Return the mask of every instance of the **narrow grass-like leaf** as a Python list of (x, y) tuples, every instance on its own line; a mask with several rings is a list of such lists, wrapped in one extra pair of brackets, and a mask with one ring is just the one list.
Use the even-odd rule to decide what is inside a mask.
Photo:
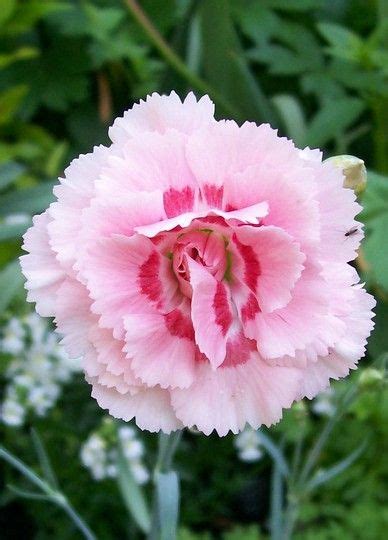
[(130, 514), (140, 529), (145, 533), (149, 532), (151, 525), (150, 515), (142, 489), (135, 481), (127, 462), (123, 454), (121, 443), (118, 446), (118, 474), (117, 481), (125, 504)]
[(53, 191), (54, 182), (46, 182), (33, 187), (21, 190), (14, 191), (5, 195), (0, 198), (0, 216), (4, 217), (13, 213), (26, 213), (30, 215), (41, 212), (47, 208), (54, 199)]
[(258, 431), (259, 439), (260, 439), (260, 443), (265, 449), (272, 458), (277, 464), (281, 473), (284, 477), (288, 477), (289, 473), (289, 467), (283, 453), (279, 447), (272, 441), (270, 437), (265, 434), (261, 431)]
[(0, 273), (0, 313), (2, 313), (8, 306), (11, 301), (23, 284), (23, 277), (21, 273), (19, 261), (15, 260), (8, 264)]
[(174, 471), (164, 473), (158, 471), (155, 475), (155, 480), (157, 500), (156, 502), (158, 510), (158, 517), (160, 532), (160, 540), (176, 540), (179, 510), (179, 482), (177, 473)]
[(39, 462), (43, 471), (45, 479), (48, 483), (53, 489), (58, 489), (58, 482), (50, 461), (50, 460), (43, 443), (36, 429), (32, 428), (31, 431), (31, 436), (35, 450), (39, 460)]
[(307, 485), (307, 490), (311, 491), (315, 489), (319, 486), (324, 484), (343, 472), (357, 460), (361, 455), (364, 451), (367, 446), (367, 439), (361, 445), (345, 458), (336, 464), (330, 467), (325, 470), (318, 471), (314, 477), (310, 481)]
[(303, 110), (298, 100), (293, 96), (286, 94), (280, 94), (273, 97), (272, 101), (278, 112), (286, 131), (286, 135), (290, 137), (294, 141), (297, 146), (302, 147), (306, 145), (306, 123)]
[(24, 166), (16, 162), (11, 161), (0, 165), (0, 191), (6, 188), (10, 185), (24, 172), (25, 168)]

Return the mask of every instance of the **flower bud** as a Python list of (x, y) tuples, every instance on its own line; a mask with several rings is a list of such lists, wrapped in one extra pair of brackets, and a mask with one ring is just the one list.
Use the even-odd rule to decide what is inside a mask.
[(373, 368), (365, 368), (361, 373), (359, 377), (359, 387), (366, 389), (372, 389), (381, 382), (384, 378), (383, 374), (380, 370)]
[(354, 156), (348, 155), (340, 155), (329, 158), (325, 161), (331, 162), (336, 167), (341, 169), (344, 175), (344, 187), (349, 188), (354, 190), (357, 195), (364, 191), (367, 179), (367, 171), (363, 160)]

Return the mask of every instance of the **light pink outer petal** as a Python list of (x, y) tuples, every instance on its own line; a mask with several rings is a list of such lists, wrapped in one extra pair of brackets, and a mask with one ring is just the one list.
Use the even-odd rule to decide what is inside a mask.
[(89, 331), (97, 322), (97, 317), (90, 311), (91, 302), (86, 289), (82, 284), (72, 278), (67, 278), (58, 290), (57, 293), (55, 320), (57, 331), (64, 336), (61, 342), (64, 346), (67, 353), (71, 358), (77, 358), (82, 356), (90, 350), (91, 346), (89, 338)]
[(60, 266), (49, 244), (49, 239), (47, 227), (51, 220), (47, 210), (43, 214), (33, 217), (33, 226), (28, 229), (24, 236), (23, 249), (29, 253), (20, 257), (20, 261), (23, 274), (26, 277), (27, 301), (36, 303), (36, 310), (41, 316), (50, 317), (55, 316), (56, 310), (56, 294), (65, 277), (65, 273)]
[(300, 373), (297, 369), (289, 368), (271, 367), (261, 360), (257, 354), (253, 354), (250, 360), (245, 363), (232, 367), (224, 367), (213, 370), (210, 365), (204, 362), (200, 364), (197, 378), (191, 387), (187, 389), (176, 389), (171, 391), (172, 404), (178, 418), (188, 427), (196, 427), (208, 436), (214, 429), (220, 436), (225, 436), (228, 432), (239, 433), (247, 423), (256, 430), (263, 424), (268, 426), (279, 421), (282, 415), (282, 409), (290, 407), (296, 396), (300, 382)]
[(233, 207), (240, 208), (258, 201), (267, 201), (269, 208), (268, 215), (263, 218), (262, 225), (273, 225), (283, 229), (302, 245), (311, 245), (318, 242), (320, 237), (320, 224), (318, 203), (315, 198), (316, 188), (314, 170), (302, 162), (284, 171), (283, 165), (273, 167), (262, 163), (251, 166), (243, 172), (233, 176), (225, 187), (225, 201)]
[(197, 185), (191, 170), (187, 162), (185, 153), (186, 137), (181, 133), (175, 130), (170, 130), (162, 135), (157, 133), (143, 133), (134, 139), (130, 139), (121, 149), (123, 155), (110, 157), (108, 164), (104, 168), (100, 177), (96, 183), (96, 192), (98, 196), (109, 197), (113, 193), (117, 196), (125, 195), (129, 191), (150, 191), (161, 190), (165, 192), (172, 188), (179, 191), (187, 187), (195, 189)]
[(329, 309), (330, 289), (325, 281), (314, 268), (306, 267), (301, 277), (294, 287), (291, 301), (285, 307), (270, 313), (258, 313), (255, 320), (247, 322), (244, 333), (249, 337), (257, 340), (259, 352), (263, 358), (270, 359), (280, 358), (286, 355), (295, 357), (297, 351), (303, 349), (315, 340), (321, 347), (320, 354), (327, 352), (329, 347), (333, 345), (344, 332), (344, 323), (338, 318), (331, 315)]
[[(267, 124), (258, 125), (246, 122), (240, 127), (233, 121), (220, 121), (209, 125), (194, 133), (189, 139), (187, 145), (187, 159), (201, 189), (204, 198), (206, 198), (206, 188), (210, 186), (214, 192), (218, 188), (223, 188), (224, 194), (222, 208), (227, 209), (225, 196), (230, 181), (233, 176), (246, 170), (249, 166), (261, 163), (276, 167), (289, 166), (299, 158), (292, 142), (284, 138), (279, 138), (276, 132)], [(240, 208), (260, 201), (256, 199), (238, 207)]]
[(125, 112), (123, 117), (116, 119), (109, 131), (109, 135), (112, 141), (122, 144), (130, 138), (135, 137), (144, 132), (154, 132), (163, 133), (168, 129), (172, 128), (184, 133), (188, 134), (212, 121), (214, 114), (214, 105), (211, 101), (208, 96), (203, 96), (197, 101), (193, 93), (189, 93), (183, 102), (175, 92), (171, 92), (171, 94), (162, 96), (156, 93), (147, 97), (146, 101), (141, 100), (139, 104), (135, 104), (131, 109)]
[[(316, 173), (318, 190), (316, 195), (319, 205), (321, 224), (321, 235), (319, 247), (321, 257), (325, 260), (330, 262), (351, 261), (357, 256), (357, 250), (363, 237), (362, 224), (354, 219), (356, 215), (360, 212), (362, 208), (356, 201), (356, 196), (353, 190), (343, 188), (343, 176), (341, 171), (329, 162), (321, 163), (316, 165)], [(344, 235), (354, 229), (356, 233), (346, 236)]]
[(152, 314), (129, 315), (124, 318), (124, 325), (126, 330), (124, 350), (132, 360), (131, 366), (135, 374), (145, 383), (150, 386), (160, 385), (162, 388), (175, 387), (185, 388), (191, 385), (195, 376), (195, 346), (193, 340), (189, 336), (185, 337), (171, 334), (168, 330), (163, 315), (156, 312)]
[(81, 225), (81, 216), (84, 209), (88, 207), (91, 199), (95, 192), (95, 182), (99, 175), (103, 166), (106, 162), (110, 150), (104, 146), (94, 147), (93, 153), (82, 155), (73, 161), (65, 172), (65, 178), (60, 179), (60, 184), (54, 187), (54, 193), (58, 201), (51, 204), (48, 211), (52, 219), (49, 226), (50, 243), (60, 262), (70, 269), (75, 261), (78, 245), (76, 241)]
[(374, 314), (371, 310), (375, 307), (376, 303), (375, 299), (362, 288), (360, 284), (353, 287), (354, 293), (352, 303), (347, 316), (343, 318), (346, 325), (346, 331), (340, 341), (332, 348), (327, 356), (319, 358), (316, 362), (309, 363), (303, 371), (302, 384), (298, 398), (307, 397), (311, 399), (318, 393), (326, 388), (329, 384), (329, 379), (338, 379), (347, 375), (351, 369), (355, 369), (357, 364), (358, 360), (364, 356), (367, 340), (373, 328), (374, 324), (372, 320)]
[(121, 394), (113, 388), (108, 388), (100, 384), (92, 378), (88, 381), (92, 384), (92, 395), (97, 401), (101, 408), (107, 409), (112, 416), (128, 421), (134, 418), (139, 428), (147, 430), (151, 432), (157, 432), (161, 430), (165, 433), (169, 433), (183, 427), (182, 423), (177, 419), (172, 407), (169, 392), (157, 387), (153, 388), (141, 389), (133, 395), (128, 394)]

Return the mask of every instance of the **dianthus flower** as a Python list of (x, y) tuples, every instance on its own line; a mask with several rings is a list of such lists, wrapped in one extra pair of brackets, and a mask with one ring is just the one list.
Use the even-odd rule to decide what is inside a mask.
[(21, 258), (29, 300), (35, 302), (39, 314), (53, 317), (69, 356), (84, 357), (84, 368), (95, 399), (114, 416), (127, 420), (134, 418), (140, 428), (169, 432), (188, 425), (208, 434), (215, 430), (221, 435), (242, 430), (246, 424), (254, 428), (279, 421), (283, 409), (305, 396), (311, 398), (328, 386), (330, 378), (345, 377), (363, 355), (372, 324), (374, 300), (361, 286), (356, 271), (347, 263), (355, 258), (362, 234), (361, 225), (354, 218), (360, 210), (352, 190), (344, 189), (342, 171), (323, 161), (320, 150), (298, 150), (290, 139), (282, 138), (268, 125), (214, 120), (214, 105), (206, 95), (197, 101), (192, 93), (182, 102), (174, 92), (168, 96), (153, 94), (115, 121), (109, 132), (113, 144), (99, 147), (73, 161), (54, 190), (57, 201), (36, 218), (25, 236), (24, 249), (29, 253)]

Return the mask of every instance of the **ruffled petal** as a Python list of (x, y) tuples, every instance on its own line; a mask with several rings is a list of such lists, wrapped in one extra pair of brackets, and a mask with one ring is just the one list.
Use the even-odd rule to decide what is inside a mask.
[(26, 277), (27, 301), (36, 303), (36, 310), (41, 316), (50, 317), (55, 316), (57, 299), (56, 293), (65, 279), (66, 274), (56, 259), (54, 254), (49, 244), (49, 239), (47, 227), (52, 222), (47, 210), (43, 214), (33, 217), (33, 226), (28, 229), (23, 238), (24, 240), (23, 249), (29, 253), (20, 257), (20, 261), (23, 274)]
[(191, 91), (182, 102), (178, 95), (174, 91), (167, 95), (161, 95), (154, 93), (147, 97), (146, 101), (141, 100), (139, 104), (135, 104), (131, 109), (125, 112), (123, 117), (116, 119), (113, 125), (109, 130), (109, 135), (112, 141), (116, 143), (124, 143), (130, 138), (136, 137), (140, 134), (146, 132), (156, 132), (162, 134), (169, 129), (175, 129), (184, 134), (188, 134), (206, 125), (214, 120), (214, 105), (208, 96), (204, 96), (197, 100)]
[(290, 407), (296, 396), (298, 390), (300, 378), (300, 372), (294, 368), (273, 367), (266, 364), (254, 353), (248, 361), (237, 366), (223, 367), (213, 370), (210, 365), (205, 362), (200, 363), (196, 380), (189, 389), (176, 389), (171, 391), (172, 404), (178, 418), (188, 427), (196, 427), (208, 436), (214, 430), (221, 436), (225, 436), (228, 432), (237, 433), (248, 423), (253, 429), (257, 429), (263, 424), (268, 426), (279, 421), (282, 415), (282, 409)]

